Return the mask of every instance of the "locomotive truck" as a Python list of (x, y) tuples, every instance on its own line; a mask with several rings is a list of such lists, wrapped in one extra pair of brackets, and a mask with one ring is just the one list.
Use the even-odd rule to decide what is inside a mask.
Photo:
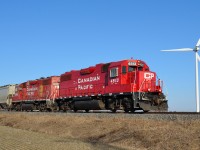
[(123, 110), (126, 112), (133, 112), (137, 110), (142, 110), (145, 112), (153, 110), (156, 111), (168, 111), (168, 106), (166, 98), (162, 91), (163, 83), (160, 79), (157, 79), (156, 73), (151, 71), (148, 65), (144, 61), (140, 60), (128, 59), (130, 60), (125, 60), (114, 62), (98, 64), (81, 70), (73, 70), (69, 72), (66, 72), (59, 76), (51, 76), (51, 77), (28, 81), (15, 86), (15, 94), (12, 95), (12, 100), (8, 106), (8, 110), (14, 110), (18, 111), (27, 110), (54, 111), (63, 111), (72, 110), (75, 112), (79, 110), (85, 110), (87, 113), (91, 110), (110, 110), (115, 113), (118, 110)]

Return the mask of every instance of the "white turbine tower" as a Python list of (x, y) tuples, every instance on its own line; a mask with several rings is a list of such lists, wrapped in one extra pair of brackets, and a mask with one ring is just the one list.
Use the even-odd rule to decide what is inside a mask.
[(196, 108), (198, 113), (200, 111), (199, 106), (199, 85), (198, 70), (198, 61), (200, 61), (200, 55), (199, 57), (198, 52), (200, 45), (200, 39), (199, 39), (195, 47), (196, 48), (191, 49), (193, 48), (183, 48), (179, 49), (163, 50), (160, 51), (164, 51), (177, 52), (181, 52), (194, 51), (195, 53), (195, 67), (196, 65), (195, 69), (196, 67), (195, 71), (196, 73), (195, 77), (196, 81), (195, 80), (196, 86)]

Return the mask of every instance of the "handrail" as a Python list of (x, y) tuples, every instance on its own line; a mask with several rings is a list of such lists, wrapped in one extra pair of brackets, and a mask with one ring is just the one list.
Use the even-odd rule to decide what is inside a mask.
[(138, 91), (139, 93), (139, 97), (140, 99), (140, 94), (141, 92), (140, 91), (143, 85), (146, 80), (147, 79), (144, 79)]

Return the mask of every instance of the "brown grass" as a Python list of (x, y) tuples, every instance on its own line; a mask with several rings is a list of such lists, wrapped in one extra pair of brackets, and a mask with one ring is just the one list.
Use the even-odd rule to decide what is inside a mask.
[(28, 114), (16, 114), (0, 114), (0, 126), (7, 126), (20, 129), (43, 133), (61, 137), (66, 137), (63, 139), (77, 139), (81, 141), (88, 142), (94, 144), (99, 144), (111, 146), (124, 149), (147, 149), (158, 150), (164, 149), (168, 150), (175, 149), (184, 149), (192, 150), (190, 149), (199, 150), (200, 148), (200, 120), (177, 120), (173, 121), (136, 118), (124, 118), (114, 117), (110, 118), (106, 117), (100, 118), (93, 116), (78, 116), (68, 115), (62, 116), (44, 115), (38, 114), (34, 115)]

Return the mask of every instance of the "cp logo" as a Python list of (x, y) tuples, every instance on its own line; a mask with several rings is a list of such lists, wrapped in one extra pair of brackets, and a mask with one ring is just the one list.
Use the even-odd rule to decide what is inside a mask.
[(154, 73), (144, 73), (144, 78), (149, 80), (153, 78), (154, 77)]

